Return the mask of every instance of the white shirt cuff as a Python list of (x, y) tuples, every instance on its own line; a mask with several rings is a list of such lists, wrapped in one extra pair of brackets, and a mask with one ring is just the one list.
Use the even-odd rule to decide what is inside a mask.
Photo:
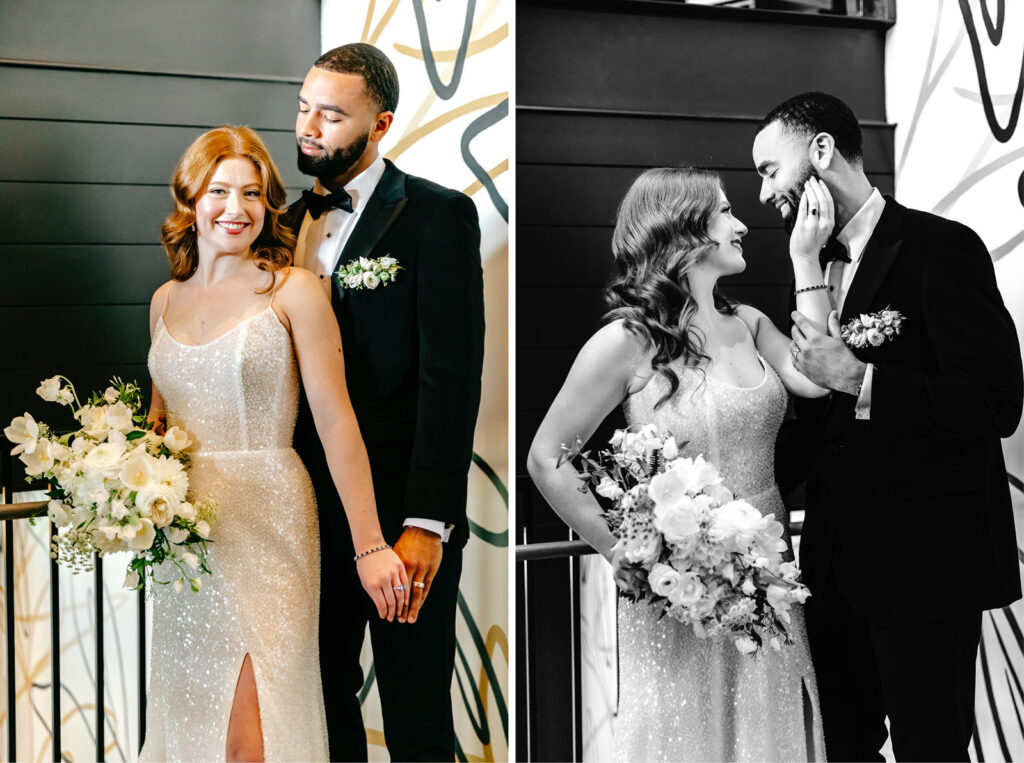
[(860, 392), (855, 409), (855, 418), (858, 420), (870, 420), (871, 392), (874, 364), (867, 364)]
[(450, 535), (454, 525), (445, 525), (445, 523), (439, 520), (433, 520), (421, 518), (408, 518), (404, 521), (403, 526), (413, 526), (433, 532), (441, 536), (442, 542), (445, 543), (449, 540)]

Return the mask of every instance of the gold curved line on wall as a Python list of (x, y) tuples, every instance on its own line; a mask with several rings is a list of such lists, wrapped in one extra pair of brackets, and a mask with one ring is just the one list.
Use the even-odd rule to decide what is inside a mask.
[(381, 35), (386, 27), (393, 17), (399, 6), (401, 0), (393, 0), (391, 4), (385, 12), (367, 41), (369, 44), (376, 45)]
[[(493, 179), (507, 171), (509, 166), (508, 159), (505, 159), (493, 168), (487, 173), (490, 178)], [(463, 191), (466, 196), (471, 196), (483, 188), (483, 184), (478, 180), (466, 187)]]
[(367, 744), (376, 745), (386, 749), (386, 743), (385, 736), (382, 730), (366, 728), (365, 730), (367, 738)]
[(363, 30), (359, 38), (361, 42), (367, 42), (369, 37), (369, 33), (375, 8), (375, 0), (369, 0), (369, 3), (365, 18)]
[[(480, 39), (470, 42), (467, 48), (466, 58), (470, 57), (493, 47), (508, 37), (508, 25), (507, 23)], [(421, 49), (394, 42), (393, 47), (398, 53), (421, 61), (425, 59)], [(433, 51), (434, 61), (454, 62), (458, 54), (458, 50), (445, 50), (443, 51)]]
[(507, 99), (508, 93), (498, 93), (476, 99), (445, 113), (422, 126), (407, 132), (391, 150), (387, 152), (386, 157), (393, 161), (420, 139), (461, 116), (487, 107), (496, 105)]
[[(407, 124), (405, 132), (399, 142), (405, 141), (405, 137), (417, 129), (430, 108), (437, 100), (437, 93), (430, 89), (416, 112)], [(475, 22), (470, 35), (470, 44), (476, 41), (480, 30), (489, 20), (495, 11), (500, 0), (492, 0)], [(450, 80), (454, 70), (454, 60), (447, 67), (443, 77)]]

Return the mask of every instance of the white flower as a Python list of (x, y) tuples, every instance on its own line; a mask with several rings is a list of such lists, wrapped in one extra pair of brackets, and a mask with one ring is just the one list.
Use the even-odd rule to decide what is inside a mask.
[(122, 446), (107, 442), (99, 445), (88, 453), (83, 460), (83, 464), (87, 469), (112, 476), (120, 465), (124, 450)]
[(367, 271), (362, 274), (362, 282), (363, 286), (369, 289), (374, 289), (380, 284), (380, 278), (374, 271)]
[(771, 607), (777, 612), (783, 612), (788, 611), (791, 607), (790, 589), (773, 583), (769, 585), (766, 591), (767, 600)]
[(196, 523), (196, 531), (201, 537), (205, 539), (209, 539), (210, 535), (210, 526), (205, 520), (201, 520)]
[(714, 541), (722, 544), (730, 550), (742, 552), (746, 550), (763, 524), (763, 517), (753, 506), (743, 500), (733, 500), (719, 507), (715, 512), (709, 534)]
[(753, 579), (748, 577), (744, 581), (741, 586), (741, 590), (745, 595), (749, 596), (753, 596), (757, 590)]
[(133, 590), (138, 588), (140, 580), (138, 573), (133, 570), (129, 570), (125, 577), (123, 585), (124, 588)]
[(179, 517), (187, 521), (195, 520), (197, 516), (197, 512), (194, 506), (190, 502), (184, 501), (177, 508), (175, 514)]
[(713, 507), (719, 507), (735, 499), (733, 492), (723, 485), (718, 484), (709, 486), (704, 489), (704, 493), (711, 498)]
[(189, 531), (185, 529), (173, 526), (169, 526), (164, 530), (171, 543), (180, 544), (184, 542), (189, 537)]
[(710, 499), (706, 496), (699, 496), (693, 498), (683, 495), (671, 503), (660, 503), (656, 502), (654, 510), (654, 526), (661, 531), (669, 544), (686, 543), (692, 537), (696, 535), (700, 528), (700, 519), (703, 513), (710, 505)]
[(670, 436), (663, 445), (662, 450), (662, 456), (667, 461), (671, 461), (677, 458), (679, 454), (679, 449), (674, 436)]
[(155, 529), (153, 524), (148, 518), (141, 518), (139, 527), (136, 529), (134, 537), (128, 540), (127, 544), (130, 549), (137, 551), (143, 551), (149, 549), (152, 545), (155, 538)]
[(37, 389), (36, 394), (48, 402), (57, 402), (60, 391), (60, 379), (57, 375), (43, 381)]
[(144, 453), (136, 453), (126, 460), (119, 474), (119, 478), (125, 486), (136, 492), (143, 490), (153, 483), (153, 464), (155, 459)]
[(374, 263), (372, 259), (361, 257), (360, 256), (359, 261), (360, 266), (363, 271), (372, 271)]
[(182, 557), (183, 561), (193, 570), (197, 569), (199, 565), (199, 557), (195, 553), (189, 552), (183, 552)]
[(109, 386), (105, 391), (103, 397), (104, 401), (111, 405), (119, 400), (120, 393), (116, 388)]
[(345, 285), (350, 288), (357, 288), (362, 285), (362, 275), (359, 273), (349, 273), (344, 279)]
[(674, 590), (669, 598), (672, 603), (687, 607), (692, 606), (704, 596), (706, 592), (706, 588), (700, 578), (695, 572), (689, 571), (680, 574), (680, 580), (678, 585)]
[(136, 501), (136, 506), (143, 517), (148, 517), (156, 527), (163, 528), (170, 524), (174, 517), (174, 512), (179, 502), (176, 498), (174, 491), (170, 486), (162, 484), (154, 484), (144, 489), (137, 494)]
[(26, 474), (33, 476), (37, 476), (42, 474), (52, 468), (55, 463), (49, 449), (50, 442), (44, 438), (35, 443), (34, 449), (21, 454), (19, 458), (25, 465)]
[(193, 443), (192, 442), (185, 431), (175, 426), (171, 426), (165, 433), (163, 439), (163, 443), (170, 451), (175, 452), (183, 450)]
[(71, 518), (66, 506), (63, 502), (55, 500), (50, 500), (48, 504), (47, 513), (50, 520), (58, 527), (64, 527), (70, 524)]
[(154, 482), (169, 487), (174, 498), (173, 504), (175, 507), (184, 500), (188, 487), (188, 479), (186, 471), (180, 462), (173, 458), (162, 456), (152, 463)]
[(173, 584), (173, 589), (175, 593), (181, 593), (183, 589), (183, 581), (180, 577), (179, 579), (175, 580)]
[(796, 581), (800, 575), (800, 570), (795, 562), (785, 562), (780, 565), (779, 572), (783, 579), (790, 581)]
[(681, 583), (682, 579), (679, 572), (669, 565), (660, 562), (655, 564), (649, 573), (648, 580), (652, 590), (656, 595), (671, 598)]
[(382, 269), (388, 269), (397, 264), (397, 259), (389, 256), (379, 258), (379, 263)]
[(790, 591), (790, 596), (794, 602), (801, 604), (805, 603), (807, 599), (811, 594), (808, 588), (802, 585)]
[[(673, 501), (675, 496), (683, 495), (694, 496), (710, 486), (719, 484), (722, 480), (715, 466), (705, 461), (701, 454), (696, 459), (684, 458), (675, 459), (664, 473), (651, 480), (651, 494), (655, 501)], [(656, 479), (659, 483), (659, 488), (655, 488)]]
[(16, 444), (15, 448), (11, 450), (11, 455), (17, 455), (23, 452), (32, 453), (35, 448), (39, 432), (37, 424), (32, 416), (26, 412), (23, 416), (14, 418), (9, 426), (4, 429), (4, 434), (8, 440)]
[(885, 334), (881, 331), (875, 328), (871, 328), (866, 332), (865, 337), (868, 343), (876, 347), (881, 345), (885, 340)]
[(601, 496), (613, 500), (617, 500), (623, 496), (625, 492), (613, 478), (605, 476), (601, 481), (596, 488), (596, 492)]
[(132, 410), (123, 402), (119, 400), (106, 408), (106, 420), (108, 428), (121, 433), (125, 433), (131, 431), (134, 427), (132, 419)]
[(64, 387), (58, 393), (56, 402), (57, 402), (63, 405), (70, 405), (74, 400), (74, 395), (72, 391), (69, 387)]
[(770, 647), (775, 651), (781, 651), (781, 643), (778, 637), (772, 637), (769, 641)]
[(751, 654), (757, 651), (757, 644), (748, 636), (744, 635), (736, 639), (734, 643), (737, 649), (743, 654)]
[(202, 585), (202, 580), (197, 577), (190, 580), (190, 582), (194, 591), (198, 592)]
[(125, 518), (128, 513), (128, 508), (124, 500), (117, 499), (111, 502), (111, 514), (112, 518), (119, 521)]
[(81, 408), (75, 415), (80, 421), (84, 431), (87, 436), (96, 440), (104, 440), (110, 427), (107, 422), (107, 407), (86, 405)]

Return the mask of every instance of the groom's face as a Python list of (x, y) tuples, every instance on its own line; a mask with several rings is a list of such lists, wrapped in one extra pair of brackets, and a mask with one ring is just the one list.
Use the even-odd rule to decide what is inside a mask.
[(772, 204), (780, 213), (787, 233), (791, 233), (795, 224), (797, 212), (805, 183), (816, 174), (809, 155), (809, 142), (802, 136), (784, 129), (780, 122), (773, 122), (756, 135), (753, 146), (753, 160), (762, 181), (759, 199), (764, 204)]
[(356, 165), (366, 150), (379, 110), (368, 96), (364, 79), (359, 75), (335, 72), (313, 66), (306, 77), (298, 98), (299, 106), (296, 124), (296, 134), (299, 171), (324, 180), (337, 178), (346, 174)]

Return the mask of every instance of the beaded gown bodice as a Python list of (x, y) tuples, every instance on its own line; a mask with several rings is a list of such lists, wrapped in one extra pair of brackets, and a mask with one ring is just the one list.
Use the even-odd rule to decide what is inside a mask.
[(328, 760), (328, 751), (318, 645), (320, 558), (316, 503), (309, 476), (291, 445), (297, 410), (299, 375), (291, 337), (277, 316), (272, 304), (212, 341), (188, 346), (171, 337), (161, 316), (155, 327), (149, 358), (150, 374), (168, 409), (168, 425), (182, 427), (191, 439), (190, 492), (194, 500), (210, 498), (218, 502), (208, 550), (209, 575), (200, 575), (201, 590), (175, 593), (166, 585), (154, 590), (150, 686), (147, 707), (147, 737), (139, 760), (179, 761), (224, 760), (226, 737), (235, 688), (245, 654), (250, 655), (256, 683), (265, 760)]
[[(741, 653), (726, 639), (697, 639), (691, 628), (669, 618), (660, 619), (647, 602), (618, 597), (619, 707), (614, 729), (617, 760), (709, 761), (740, 760), (748, 761), (825, 759), (814, 679), (801, 610), (794, 608), (792, 631), (797, 643), (754, 659)], [(680, 455), (694, 457), (700, 454), (718, 467), (725, 486), (757, 508), (788, 526), (788, 515), (774, 480), (774, 453), (776, 437), (787, 407), (787, 394), (777, 373), (758, 355), (764, 370), (763, 380), (754, 387), (736, 387), (677, 362), (671, 364), (680, 381), (677, 391), (659, 407), (658, 402), (671, 390), (668, 380), (658, 373), (623, 404), (628, 425), (654, 424), (686, 444)]]

